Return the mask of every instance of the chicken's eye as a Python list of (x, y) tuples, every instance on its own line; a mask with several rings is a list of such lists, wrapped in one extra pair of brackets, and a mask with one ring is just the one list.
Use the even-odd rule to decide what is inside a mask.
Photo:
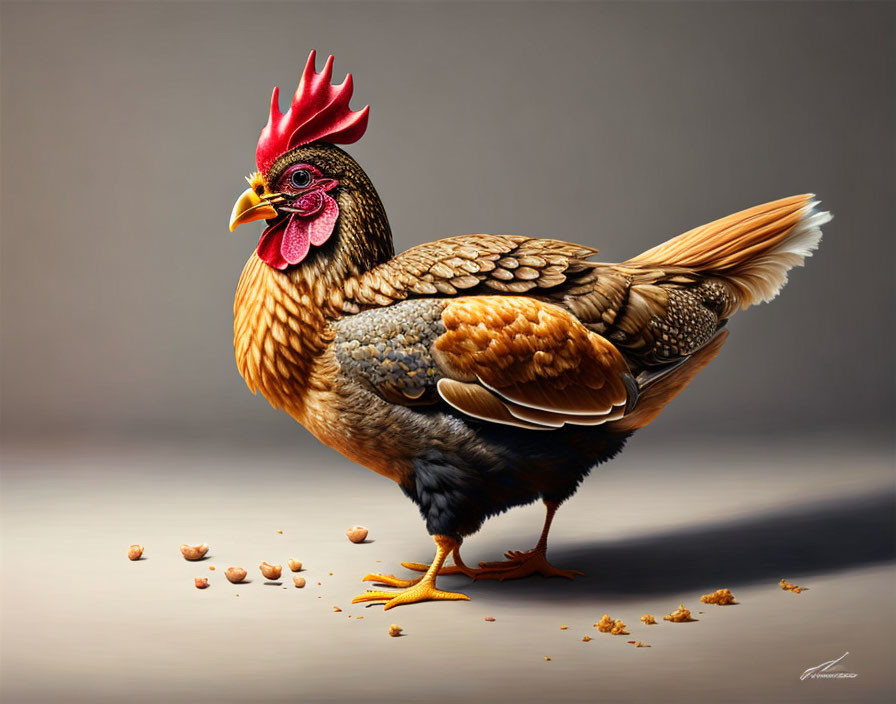
[(313, 179), (311, 172), (306, 169), (298, 169), (291, 173), (290, 180), (292, 185), (297, 188), (304, 188), (311, 184)]

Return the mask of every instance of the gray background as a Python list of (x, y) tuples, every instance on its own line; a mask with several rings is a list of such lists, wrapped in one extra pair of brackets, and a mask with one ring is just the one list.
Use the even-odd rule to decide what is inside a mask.
[[(0, 476), (0, 696), (6, 702), (424, 701), (430, 692), (471, 701), (890, 702), (894, 693), (893, 238), (896, 8), (890, 3), (426, 4), (2, 3), (2, 127), (2, 472)], [(228, 215), (249, 171), (273, 84), (290, 93), (310, 48), (336, 55), (336, 73), (356, 76), (355, 107), (372, 104), (369, 133), (349, 150), (369, 172), (387, 205), (399, 250), (440, 236), (470, 232), (545, 234), (600, 247), (603, 260), (620, 261), (688, 228), (767, 200), (813, 190), (835, 214), (818, 253), (794, 273), (780, 300), (735, 316), (724, 352), (619, 458), (600, 469), (559, 513), (550, 537), (553, 562), (587, 572), (574, 582), (533, 579), (499, 585), (449, 577), (443, 585), (472, 595), (473, 601), (382, 610), (348, 605), (366, 571), (406, 573), (399, 560), (429, 560), (432, 549), (416, 510), (391, 483), (346, 461), (247, 391), (232, 361), (232, 292), (261, 226), (227, 232)], [(543, 515), (535, 504), (492, 520), (463, 546), (469, 564), (534, 544)], [(309, 586), (303, 590), (263, 584), (254, 565), (303, 559)], [(800, 682), (801, 671), (845, 653), (854, 680)], [(590, 626), (607, 611), (653, 647), (639, 650)], [(697, 613), (698, 623), (640, 626), (641, 613), (667, 614), (681, 602)], [(741, 605), (701, 608), (699, 594), (729, 586)], [(213, 547), (205, 564), (184, 563), (176, 545), (206, 541)], [(372, 543), (351, 546), (341, 532), (357, 522), (370, 527)], [(235, 587), (222, 579), (228, 564), (249, 568), (252, 583)], [(798, 596), (776, 588), (782, 576), (810, 588)], [(146, 560), (127, 562), (126, 545), (144, 543)], [(387, 638), (389, 623), (403, 624), (408, 637)], [(198, 574), (211, 577), (206, 592), (191, 586)]]
[(686, 229), (754, 204), (795, 193), (814, 191), (835, 214), (821, 248), (774, 303), (736, 317), (724, 354), (666, 414), (656, 432), (769, 432), (799, 428), (892, 427), (893, 321), (894, 74), (892, 5), (834, 4), (262, 4), (29, 4), (4, 4), (2, 35), (2, 218), (3, 424), (5, 433), (65, 431), (269, 435), (295, 443), (293, 422), (247, 394), (231, 355), (232, 296), (242, 265), (254, 246), (260, 225), (227, 232), (229, 210), (253, 167), (254, 149), (273, 84), (291, 92), (309, 48), (336, 55), (336, 75), (354, 72), (357, 107), (372, 104), (369, 133), (349, 150), (369, 172), (387, 206), (398, 250), (445, 235), (473, 232), (547, 235), (600, 247), (603, 260), (619, 261)]

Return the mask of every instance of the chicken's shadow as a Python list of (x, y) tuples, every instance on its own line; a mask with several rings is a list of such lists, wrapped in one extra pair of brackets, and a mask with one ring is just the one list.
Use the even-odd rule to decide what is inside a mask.
[(506, 582), (480, 581), (469, 585), (453, 584), (479, 599), (509, 598), (592, 598), (596, 595), (645, 595), (694, 590), (705, 591), (728, 586), (763, 582), (776, 583), (783, 577), (841, 571), (896, 559), (894, 524), (896, 497), (893, 493), (873, 493), (837, 501), (813, 502), (735, 520), (702, 524), (684, 529), (615, 541), (600, 541), (572, 546), (555, 543), (549, 550), (549, 559), (556, 567), (583, 570), (586, 575), (573, 580), (532, 578)]

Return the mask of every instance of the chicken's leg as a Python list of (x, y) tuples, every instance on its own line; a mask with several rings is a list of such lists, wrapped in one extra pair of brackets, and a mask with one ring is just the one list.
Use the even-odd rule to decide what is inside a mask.
[(500, 581), (525, 577), (538, 573), (545, 577), (552, 577), (556, 576), (572, 579), (577, 575), (585, 574), (575, 570), (563, 570), (555, 568), (546, 560), (547, 539), (554, 515), (559, 507), (559, 503), (549, 501), (545, 501), (547, 512), (543, 530), (537, 544), (532, 550), (526, 552), (510, 550), (505, 553), (507, 560), (498, 562), (480, 562), (480, 569), (474, 571), (474, 579), (496, 579)]
[[(441, 568), (439, 575), (456, 574), (463, 574), (473, 579), (496, 579), (500, 580), (526, 577), (537, 573), (547, 577), (559, 576), (571, 579), (584, 573), (574, 570), (559, 570), (546, 561), (547, 538), (554, 515), (559, 507), (560, 503), (545, 501), (547, 513), (542, 533), (536, 547), (529, 551), (509, 551), (505, 553), (507, 560), (498, 562), (480, 562), (480, 568), (470, 568), (462, 560), (459, 553), (460, 546), (455, 547), (452, 553), (455, 565)], [(414, 580), (402, 580), (390, 575), (374, 575), (387, 579), (378, 581), (395, 586), (405, 586), (419, 582), (421, 578)], [(402, 562), (403, 567), (422, 572), (428, 571), (432, 566), (422, 563)]]
[(384, 608), (386, 610), (402, 604), (406, 604), (432, 600), (469, 600), (469, 597), (463, 594), (438, 590), (435, 585), (435, 581), (448, 554), (458, 548), (460, 544), (459, 540), (442, 535), (434, 535), (434, 540), (437, 546), (436, 555), (431, 565), (423, 576), (416, 580), (400, 580), (390, 575), (370, 574), (364, 577), (364, 581), (371, 581), (408, 587), (397, 592), (379, 591), (368, 591), (355, 597), (351, 603), (357, 603), (371, 601), (386, 601)]
[[(479, 570), (475, 568), (468, 567), (463, 561), (459, 553), (460, 543), (450, 552), (455, 565), (443, 566), (438, 570), (438, 576), (461, 574), (474, 579)], [(399, 578), (394, 575), (376, 573), (365, 576), (363, 581), (369, 581), (396, 587), (408, 587), (418, 583), (424, 578), (423, 576), (413, 579), (407, 580)], [(402, 566), (412, 570), (425, 573), (430, 570), (431, 564), (411, 562), (401, 562)]]
[[(474, 579), (480, 570), (468, 567), (463, 561), (460, 555), (460, 546), (459, 545), (451, 552), (454, 565), (444, 566), (439, 570), (439, 575), (447, 575), (462, 574)], [(415, 571), (426, 572), (430, 569), (431, 565), (423, 563), (409, 562), (401, 562), (402, 566)], [(416, 583), (419, 579), (409, 581), (409, 583)], [(394, 586), (404, 586), (395, 583)]]

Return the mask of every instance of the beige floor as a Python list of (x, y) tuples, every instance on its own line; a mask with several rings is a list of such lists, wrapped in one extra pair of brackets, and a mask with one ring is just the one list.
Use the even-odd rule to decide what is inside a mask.
[[(619, 460), (598, 471), (558, 516), (552, 536), (553, 561), (588, 573), (574, 582), (534, 579), (502, 585), (447, 578), (444, 585), (468, 593), (473, 601), (417, 605), (389, 611), (349, 604), (367, 570), (403, 571), (399, 560), (428, 560), (431, 546), (415, 509), (391, 483), (323, 450), (311, 452), (224, 449), (200, 445), (66, 443), (49, 447), (7, 443), (2, 467), (2, 702), (411, 702), (462, 697), (471, 702), (625, 701), (826, 702), (889, 701), (894, 693), (893, 463), (887, 443), (838, 448), (823, 438), (720, 448), (655, 445), (647, 438), (635, 442)], [(537, 536), (542, 510), (534, 505), (493, 520), (466, 545), (466, 560), (496, 559), (504, 548), (527, 548)], [(255, 567), (263, 560), (285, 563), (292, 556), (305, 562), (306, 589), (266, 584)], [(637, 619), (646, 611), (660, 617), (682, 602), (696, 613), (697, 623), (642, 626)], [(857, 678), (799, 681), (803, 670), (848, 653), (840, 668)], [(605, 612), (630, 624), (631, 637), (603, 635), (591, 626)], [(740, 603), (731, 607), (701, 606), (698, 595), (722, 586), (731, 588)], [(209, 559), (189, 564), (178, 555), (179, 542), (209, 542)], [(351, 545), (341, 532), (355, 522), (369, 526), (371, 543)], [(235, 586), (226, 582), (221, 571), (232, 564), (249, 568), (251, 583)], [(124, 552), (133, 541), (146, 545), (145, 560), (129, 563)], [(782, 576), (810, 588), (798, 596), (776, 587)], [(209, 576), (210, 589), (195, 590), (193, 576)], [(403, 625), (405, 637), (388, 638), (389, 623)], [(653, 645), (648, 650), (625, 643), (633, 638)]]

